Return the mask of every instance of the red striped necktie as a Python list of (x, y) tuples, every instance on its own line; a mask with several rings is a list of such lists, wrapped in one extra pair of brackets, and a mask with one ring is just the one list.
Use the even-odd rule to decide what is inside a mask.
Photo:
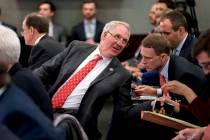
[(69, 77), (67, 81), (59, 88), (55, 94), (52, 99), (52, 106), (54, 110), (58, 108), (61, 108), (69, 95), (70, 95), (75, 88), (82, 80), (83, 79), (84, 79), (89, 72), (94, 68), (98, 61), (102, 59), (102, 56), (98, 55), (94, 59), (90, 61), (82, 68), (71, 77)]

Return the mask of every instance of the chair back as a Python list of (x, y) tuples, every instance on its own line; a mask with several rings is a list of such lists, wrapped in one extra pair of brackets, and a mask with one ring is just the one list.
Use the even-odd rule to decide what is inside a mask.
[(54, 122), (54, 126), (63, 128), (65, 131), (66, 136), (66, 140), (88, 140), (88, 139), (87, 135), (79, 122), (73, 115), (67, 114), (60, 114), (56, 116)]

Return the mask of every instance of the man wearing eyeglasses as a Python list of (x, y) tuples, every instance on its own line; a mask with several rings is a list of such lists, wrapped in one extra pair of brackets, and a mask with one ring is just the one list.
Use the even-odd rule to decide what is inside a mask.
[(159, 26), (158, 27), (159, 32), (167, 38), (171, 44), (172, 50), (172, 54), (179, 56), (181, 56), (185, 58), (191, 62), (195, 63), (193, 59), (192, 60), (191, 52), (193, 44), (195, 43), (197, 39), (192, 35), (187, 32), (187, 23), (185, 18), (180, 12), (176, 11), (172, 11), (165, 14), (161, 17)]
[[(99, 114), (103, 107), (107, 98), (113, 95), (114, 103), (114, 116), (112, 120), (112, 124), (116, 126), (116, 123), (120, 125), (118, 117), (122, 117), (127, 116), (127, 112), (129, 108), (132, 104), (130, 100), (130, 91), (131, 79), (132, 77), (130, 73), (124, 69), (120, 62), (116, 57), (116, 56), (120, 54), (127, 44), (130, 36), (130, 29), (129, 24), (121, 21), (111, 21), (105, 25), (101, 37), (101, 42), (97, 45), (92, 45), (82, 41), (74, 41), (62, 52), (55, 57), (51, 59), (33, 72), (40, 77), (44, 84), (54, 83), (49, 92), (53, 103), (59, 95), (62, 88), (77, 75), (89, 64), (89, 62), (96, 58), (96, 56), (101, 56), (102, 58), (96, 62), (96, 64), (93, 68), (75, 87), (67, 96), (63, 104), (58, 107), (54, 107), (54, 111), (58, 113), (69, 113), (77, 117), (77, 118), (82, 125), (90, 140), (100, 140), (101, 135), (97, 128), (97, 121)], [(73, 82), (69, 83), (73, 85)]]

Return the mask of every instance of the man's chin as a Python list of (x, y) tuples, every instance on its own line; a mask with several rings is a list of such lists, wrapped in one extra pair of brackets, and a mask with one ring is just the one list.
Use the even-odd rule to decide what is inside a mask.
[(148, 72), (152, 71), (152, 69), (146, 68), (147, 72)]

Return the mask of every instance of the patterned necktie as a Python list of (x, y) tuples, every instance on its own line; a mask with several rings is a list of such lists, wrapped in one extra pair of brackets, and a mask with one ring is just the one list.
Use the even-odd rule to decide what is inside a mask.
[(90, 61), (82, 68), (71, 77), (59, 88), (55, 94), (52, 99), (52, 106), (54, 110), (58, 108), (61, 108), (63, 105), (68, 96), (70, 95), (75, 88), (86, 76), (95, 66), (100, 59), (101, 61), (102, 57), (99, 55), (97, 55), (94, 59)]
[[(164, 76), (160, 74), (159, 80), (161, 88), (166, 82), (165, 77)], [(163, 90), (163, 96), (169, 96), (169, 92), (167, 90)]]

